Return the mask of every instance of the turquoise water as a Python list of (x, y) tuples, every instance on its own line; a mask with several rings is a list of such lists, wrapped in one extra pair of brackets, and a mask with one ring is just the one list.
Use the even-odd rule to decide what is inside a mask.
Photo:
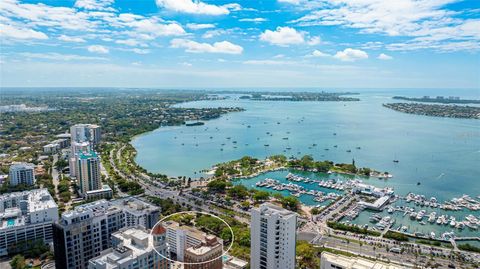
[[(345, 181), (352, 178), (352, 176), (345, 176), (333, 174), (307, 172), (291, 170), (280, 170), (282, 171), (277, 171), (265, 173), (252, 178), (239, 180), (234, 181), (234, 184), (241, 184), (247, 187), (272, 192), (278, 192), (286, 196), (290, 195), (290, 192), (286, 190), (280, 191), (276, 191), (269, 188), (262, 187), (258, 187), (254, 184), (261, 180), (268, 178), (272, 178), (277, 180), (281, 183), (293, 183), (299, 185), (303, 187), (307, 190), (312, 190), (321, 191), (325, 193), (335, 193), (342, 194), (342, 191), (320, 187), (317, 183), (313, 183), (295, 182), (287, 181), (285, 177), (290, 172), (303, 177), (308, 177), (311, 179), (325, 180), (332, 179), (339, 179)], [(325, 205), (331, 202), (331, 200), (327, 200), (321, 203), (317, 202), (313, 200), (314, 196), (308, 195), (301, 195), (298, 199), (303, 203), (307, 205)]]
[[(240, 158), (247, 155), (262, 158), (275, 154), (299, 157), (308, 154), (319, 160), (349, 163), (354, 159), (357, 165), (389, 172), (395, 176), (390, 180), (364, 179), (367, 183), (381, 187), (388, 186), (393, 187), (396, 194), (406, 195), (409, 191), (429, 197), (435, 196), (440, 202), (467, 194), (473, 197), (480, 195), (480, 120), (441, 118), (406, 114), (383, 108), (382, 103), (393, 102), (391, 97), (395, 95), (421, 96), (426, 95), (460, 95), (464, 97), (480, 98), (479, 92), (437, 92), (425, 90), (421, 91), (369, 92), (360, 94), (361, 102), (258, 102), (233, 98), (228, 100), (191, 102), (179, 105), (183, 107), (213, 107), (240, 106), (247, 111), (228, 114), (216, 120), (207, 121), (204, 126), (184, 127), (163, 127), (135, 138), (132, 143), (138, 152), (136, 162), (148, 170), (174, 176), (182, 175), (196, 177), (203, 175), (199, 171), (218, 163)], [(439, 235), (443, 232), (452, 230), (449, 226), (421, 225), (395, 212), (396, 223), (394, 227), (408, 225), (410, 232), (418, 231), (428, 233), (433, 230)], [(256, 182), (267, 177), (285, 182), (286, 171), (276, 171), (234, 183), (254, 187)], [(453, 215), (461, 219), (471, 211), (443, 212), (437, 208), (437, 213)], [(354, 223), (369, 223), (370, 212), (362, 212)], [(341, 176), (308, 173), (303, 176), (320, 179)], [(311, 196), (303, 195), (298, 199), (308, 205), (316, 205)], [(307, 188), (331, 192), (314, 184), (297, 183)], [(473, 236), (479, 233), (466, 229), (456, 234)], [(400, 163), (394, 163), (393, 159), (398, 159)]]
[(7, 226), (10, 227), (15, 225), (15, 219), (8, 219), (7, 222)]

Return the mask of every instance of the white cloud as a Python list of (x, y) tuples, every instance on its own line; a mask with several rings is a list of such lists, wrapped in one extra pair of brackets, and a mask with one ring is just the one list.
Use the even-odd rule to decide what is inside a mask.
[(293, 28), (287, 27), (277, 27), (275, 31), (267, 30), (260, 35), (260, 40), (267, 42), (274, 45), (282, 46), (286, 46), (294, 44), (301, 44), (305, 42), (303, 34), (297, 31)]
[(350, 62), (363, 59), (367, 59), (368, 58), (368, 54), (364, 51), (356, 49), (348, 48), (342, 51), (338, 51), (333, 57), (338, 59), (342, 61), (348, 61)]
[(0, 24), (0, 37), (15, 39), (23, 40), (30, 39), (37, 39), (41, 40), (44, 39), (48, 39), (48, 36), (42, 32), (36, 31), (35, 30), (21, 27), (17, 27), (12, 25), (2, 24)]
[(318, 50), (314, 50), (310, 56), (317, 57), (327, 57), (332, 56), (328, 54), (320, 51)]
[(134, 20), (124, 24), (135, 29), (137, 33), (146, 34), (142, 39), (152, 39), (159, 36), (177, 36), (184, 35), (186, 32), (178, 23), (161, 24), (157, 18), (148, 18), (150, 19)]
[(112, 11), (115, 10), (111, 7), (110, 7), (114, 0), (76, 0), (74, 6), (78, 8), (81, 8), (89, 10)]
[(86, 42), (86, 40), (82, 38), (78, 37), (69, 36), (65, 35), (60, 35), (58, 38), (59, 40), (67, 42), (82, 43)]
[(452, 48), (457, 44), (465, 49), (472, 47), (475, 42), (480, 44), (480, 18), (470, 19), (461, 18), (458, 11), (448, 10), (447, 5), (458, 2), (458, 0), (397, 0), (393, 1), (375, 0), (336, 0), (332, 1), (324, 0), (310, 1), (304, 9), (312, 9), (309, 13), (298, 19), (291, 21), (301, 26), (327, 25), (335, 25), (357, 29), (362, 33), (378, 33), (390, 36), (404, 36), (414, 38), (404, 43), (391, 46), (397, 49), (406, 50), (414, 48), (431, 48), (441, 50), (445, 48)]
[(128, 46), (132, 46), (134, 47), (139, 46), (146, 47), (147, 45), (135, 39), (127, 39), (123, 40), (116, 40), (115, 43), (120, 44), (126, 45)]
[(224, 7), (231, 11), (239, 11), (243, 10), (242, 6), (240, 4), (236, 3), (229, 3), (231, 4), (226, 4), (222, 6)]
[(276, 0), (280, 3), (285, 3), (297, 5), (299, 4), (301, 0)]
[(26, 52), (24, 53), (18, 53), (22, 56), (29, 58), (45, 59), (50, 60), (73, 61), (72, 60), (78, 61), (76, 60), (108, 60), (107, 58), (99, 57), (94, 57), (78, 55), (70, 54), (50, 53), (32, 53)]
[(377, 58), (381, 60), (391, 60), (394, 58), (386, 54), (382, 53), (377, 57)]
[(311, 46), (317, 45), (320, 44), (321, 40), (320, 37), (312, 37), (311, 39), (307, 41), (307, 44)]
[(61, 29), (74, 30), (81, 30), (92, 31), (98, 23), (91, 21), (89, 13), (83, 12), (78, 12), (75, 8), (49, 6), (44, 4), (26, 4), (20, 3), (16, 0), (2, 0), (0, 3), (0, 15), (9, 18), (11, 18), (30, 27), (37, 27), (39, 26), (51, 28), (57, 27)]
[(190, 67), (193, 65), (191, 63), (187, 62), (183, 62), (179, 64), (186, 67)]
[(229, 7), (235, 9), (239, 6), (220, 6), (209, 4), (196, 0), (197, 1), (189, 0), (156, 0), (157, 5), (172, 11), (192, 14), (215, 15), (226, 15), (230, 13)]
[(211, 38), (218, 36), (227, 34), (228, 31), (221, 29), (217, 29), (215, 30), (210, 30), (205, 32), (202, 36), (202, 38), (206, 39)]
[(217, 42), (212, 44), (206, 43), (201, 43), (185, 39), (173, 39), (170, 43), (172, 48), (185, 48), (186, 52), (197, 53), (213, 53), (236, 54), (240, 54), (243, 52), (243, 48), (240, 46), (227, 41)]
[(263, 18), (243, 18), (238, 20), (241, 22), (251, 22), (258, 23), (267, 21), (267, 19)]
[(90, 45), (92, 46), (88, 46), (87, 48), (89, 52), (103, 54), (107, 54), (109, 53), (109, 49), (101, 45)]
[(288, 27), (277, 27), (275, 31), (267, 30), (260, 35), (260, 40), (267, 42), (273, 45), (281, 46), (285, 46), (302, 44), (315, 45), (320, 43), (320, 37), (313, 37), (306, 40), (305, 36), (307, 36), (308, 32), (298, 31), (293, 28), (286, 26)]
[(132, 50), (131, 48), (131, 51), (137, 54), (146, 54), (150, 53), (150, 50), (146, 49), (133, 48)]
[(204, 29), (215, 28), (215, 25), (213, 24), (199, 24), (193, 23), (189, 23), (185, 26), (188, 28), (192, 30), (199, 30)]

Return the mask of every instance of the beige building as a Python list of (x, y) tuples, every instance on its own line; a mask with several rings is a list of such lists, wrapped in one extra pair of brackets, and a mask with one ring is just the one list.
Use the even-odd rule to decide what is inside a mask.
[(374, 261), (367, 259), (359, 257), (349, 257), (341, 255), (338, 255), (326, 252), (322, 252), (321, 259), (320, 269), (404, 269), (413, 268), (405, 265), (400, 266), (395, 264), (378, 261)]
[[(167, 244), (170, 252), (173, 258), (178, 261), (183, 262), (185, 259), (185, 253), (188, 248), (192, 247), (196, 247), (206, 243), (206, 239), (210, 236), (205, 233), (193, 227), (180, 225), (178, 222), (172, 221), (168, 221), (163, 224), (167, 231)], [(223, 242), (219, 241), (223, 247)]]
[[(207, 235), (202, 243), (198, 246), (190, 247), (185, 250), (185, 262), (188, 263), (183, 267), (186, 269), (223, 269), (223, 264), (222, 259), (223, 247), (222, 243), (218, 239), (218, 238), (212, 235)], [(196, 264), (188, 264), (189, 263), (198, 263)]]

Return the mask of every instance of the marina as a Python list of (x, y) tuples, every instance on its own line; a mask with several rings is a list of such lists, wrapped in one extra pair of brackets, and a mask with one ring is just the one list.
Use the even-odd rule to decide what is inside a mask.
[[(323, 207), (339, 197), (351, 195), (352, 191), (360, 195), (367, 195), (379, 200), (384, 196), (386, 201), (383, 206), (373, 210), (364, 203), (359, 203), (344, 214), (340, 221), (344, 223), (383, 232), (388, 229), (404, 233), (410, 236), (428, 239), (445, 240), (452, 238), (456, 240), (471, 240), (471, 244), (480, 245), (479, 237), (480, 215), (477, 207), (480, 201), (478, 197), (473, 198), (467, 195), (445, 201), (441, 201), (434, 197), (425, 198), (425, 196), (412, 193), (403, 196), (395, 194), (392, 188), (377, 188), (367, 184), (369, 182), (375, 182), (375, 179), (367, 179), (332, 173), (319, 173), (291, 170), (278, 170), (258, 175), (252, 178), (235, 179), (234, 184), (243, 184), (249, 187), (296, 196), (303, 203), (312, 207)], [(368, 194), (364, 191), (368, 189)]]

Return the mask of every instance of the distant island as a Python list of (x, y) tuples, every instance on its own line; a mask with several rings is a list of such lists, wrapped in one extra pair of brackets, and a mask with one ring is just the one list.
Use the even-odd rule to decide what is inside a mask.
[(465, 106), (449, 105), (438, 105), (414, 103), (386, 103), (388, 104), (383, 104), (383, 106), (397, 111), (412, 114), (431, 116), (440, 117), (463, 118), (474, 119), (480, 119), (480, 107)]
[(198, 121), (198, 122), (185, 123), (186, 126), (200, 126), (206, 124), (203, 122)]
[(238, 98), (245, 99), (257, 101), (359, 101), (359, 98), (350, 97), (346, 97), (343, 95), (355, 95), (359, 93), (348, 92), (336, 93), (322, 92), (249, 92), (248, 94), (242, 93), (244, 94)]
[(448, 104), (480, 104), (480, 100), (470, 99), (460, 99), (460, 97), (452, 96), (447, 97), (441, 96), (432, 97), (428, 96), (418, 97), (410, 97), (398, 96), (394, 96), (393, 99), (410, 101), (421, 102), (437, 103)]

